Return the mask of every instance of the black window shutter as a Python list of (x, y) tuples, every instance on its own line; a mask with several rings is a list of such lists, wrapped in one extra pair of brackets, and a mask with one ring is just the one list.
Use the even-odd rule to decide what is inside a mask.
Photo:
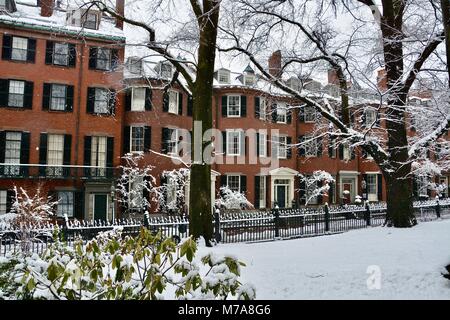
[(303, 181), (300, 181), (299, 190), (299, 203), (304, 205), (306, 202), (306, 183), (303, 179)]
[(379, 127), (380, 127), (381, 123), (381, 116), (379, 111), (377, 111), (376, 114), (376, 126)]
[[(302, 157), (303, 156), (305, 156), (305, 149), (304, 145), (299, 145), (298, 148), (298, 155)], [(300, 144), (304, 142), (304, 136), (302, 135), (298, 137), (298, 143)]]
[(151, 88), (145, 88), (145, 110), (148, 111), (152, 110), (152, 92)]
[(240, 178), (240, 192), (242, 193), (246, 193), (247, 189), (247, 177), (245, 175), (241, 175)]
[(190, 116), (194, 115), (193, 114), (193, 99), (192, 95), (188, 95), (187, 111), (187, 115)]
[(242, 95), (240, 99), (241, 101), (241, 117), (246, 117), (247, 115), (247, 97), (243, 95)]
[(286, 149), (287, 159), (291, 159), (292, 157), (292, 139), (291, 137), (287, 137), (286, 140)]
[(329, 182), (328, 198), (328, 202), (331, 204), (334, 203), (335, 200), (334, 199), (335, 182)]
[(265, 178), (266, 180), (265, 189), (266, 187), (266, 207), (270, 207), (270, 201), (269, 203), (270, 199), (270, 182), (271, 178), (268, 174)]
[(260, 117), (260, 97), (255, 97), (254, 99), (255, 113), (255, 117), (258, 118)]
[(246, 154), (246, 139), (245, 132), (243, 131), (241, 131), (240, 134), (241, 147), (240, 154), (241, 156), (245, 156)]
[(68, 66), (71, 67), (75, 67), (76, 65), (76, 56), (77, 58), (76, 52), (76, 48), (75, 44), (69, 43), (68, 46), (69, 57), (68, 58)]
[(107, 137), (107, 156), (106, 163), (107, 167), (113, 167), (113, 163), (114, 147), (114, 137)]
[(25, 82), (24, 101), (24, 108), (27, 109), (32, 109), (33, 95), (33, 89), (34, 85), (33, 82), (27, 81)]
[(84, 139), (84, 165), (86, 166), (90, 166), (91, 164), (91, 152), (92, 140), (92, 136), (85, 136)]
[(178, 114), (181, 115), (183, 114), (183, 94), (180, 92), (178, 92)]
[(11, 190), (7, 190), (6, 208), (6, 212), (8, 213), (11, 212), (12, 207), (15, 201), (15, 194), (14, 190), (10, 189)]
[(0, 107), (7, 107), (8, 105), (9, 87), (9, 80), (4, 79), (0, 79)]
[(4, 34), (3, 37), (2, 57), (3, 60), (11, 60), (12, 44), (12, 37), (13, 36)]
[(94, 112), (95, 93), (95, 88), (89, 87), (88, 86), (87, 93), (87, 113), (93, 114)]
[(111, 115), (115, 115), (116, 101), (117, 96), (116, 94), (116, 90), (112, 89), (110, 89), (109, 92), (109, 110), (110, 110), (109, 114)]
[[(46, 165), (47, 163), (47, 139), (48, 135), (45, 133), (41, 133), (40, 138), (39, 157), (39, 164), (42, 165)], [(41, 167), (39, 168), (40, 174), (41, 176), (45, 176), (45, 171), (46, 173), (45, 167)]]
[(47, 41), (46, 44), (45, 64), (49, 65), (53, 64), (53, 56), (54, 46), (54, 42), (50, 41)]
[(162, 128), (161, 145), (161, 151), (163, 154), (167, 154), (168, 150), (168, 141), (170, 140), (171, 130), (168, 128)]
[(333, 155), (334, 146), (333, 148), (334, 140), (330, 135), (328, 138), (328, 156), (331, 158), (335, 157)]
[[(317, 196), (317, 200), (318, 204), (322, 204), (323, 202), (323, 196), (324, 195), (320, 194)], [(318, 181), (317, 184), (317, 188), (321, 188), (323, 185), (323, 181)]]
[(257, 210), (260, 206), (260, 178), (262, 177), (258, 176), (255, 176), (255, 189), (254, 187), (255, 192), (254, 196), (255, 196), (254, 206)]
[(46, 83), (44, 83), (43, 88), (43, 92), (42, 109), (45, 110), (49, 110), (50, 106), (51, 87), (53, 85)]
[[(70, 165), (71, 163), (71, 150), (72, 140), (72, 136), (68, 134), (66, 134), (64, 138), (64, 145), (63, 164), (66, 165)], [(65, 176), (69, 176), (70, 172), (70, 168), (65, 167), (63, 168), (64, 174)]]
[[(5, 161), (5, 152), (6, 136), (6, 132), (4, 131), (0, 131), (0, 163), (4, 163)], [(4, 167), (2, 166), (0, 166), (0, 175), (3, 174)]]
[(69, 112), (73, 111), (74, 90), (74, 86), (68, 85), (66, 88), (66, 106), (65, 111)]
[(322, 137), (318, 137), (320, 138), (317, 138), (317, 146), (318, 144), (317, 153), (317, 157), (322, 157), (323, 151), (323, 141)]
[[(30, 133), (28, 132), (22, 132), (21, 137), (20, 163), (23, 164), (29, 164), (30, 148)], [(26, 166), (21, 166), (21, 175), (24, 176), (28, 176), (28, 167)]]
[(287, 124), (291, 124), (292, 120), (292, 114), (291, 109), (288, 109), (287, 112)]
[(144, 152), (149, 152), (151, 148), (151, 127), (149, 126), (145, 126), (144, 129)]
[(225, 156), (227, 152), (227, 135), (226, 131), (222, 131), (222, 151)]
[(84, 192), (82, 191), (76, 191), (74, 194), (74, 218), (80, 220), (84, 219)]
[(226, 96), (222, 96), (222, 115), (223, 117), (227, 117), (228, 100), (228, 97)]
[(163, 112), (168, 112), (169, 108), (169, 96), (168, 92), (164, 92), (163, 95)]
[(271, 112), (272, 118), (272, 122), (276, 123), (277, 121), (277, 104), (273, 103), (271, 106)]
[(305, 122), (305, 109), (304, 111), (305, 106), (301, 106), (303, 107), (300, 107), (299, 112), (299, 121), (301, 122)]
[(130, 152), (131, 140), (130, 131), (131, 133), (131, 128), (130, 126), (126, 126), (124, 127), (123, 144), (123, 154), (126, 154)]
[(382, 197), (382, 192), (383, 188), (382, 185), (382, 174), (378, 174), (377, 177), (377, 193), (378, 201), (382, 201), (383, 200)]
[(36, 39), (28, 39), (27, 59), (27, 62), (31, 62), (33, 63), (35, 62), (36, 46)]
[(344, 158), (344, 148), (343, 144), (339, 144), (338, 151), (338, 155), (340, 160), (343, 160)]
[(96, 47), (91, 47), (89, 50), (89, 69), (96, 69), (97, 61), (97, 51), (98, 51)]
[(133, 88), (130, 88), (125, 91), (125, 110), (127, 111), (131, 111), (132, 98), (132, 94)]
[(220, 180), (220, 187), (228, 186), (227, 185), (227, 175), (221, 175)]
[(364, 111), (363, 109), (362, 116), (362, 122), (361, 126), (362, 128), (366, 128), (366, 121), (367, 117), (366, 115), (367, 109), (365, 109)]
[(112, 71), (116, 70), (119, 64), (119, 53), (117, 49), (112, 49), (111, 52), (111, 69)]
[(260, 135), (257, 131), (256, 136), (256, 156), (258, 157), (260, 153), (260, 147), (259, 142), (260, 138)]

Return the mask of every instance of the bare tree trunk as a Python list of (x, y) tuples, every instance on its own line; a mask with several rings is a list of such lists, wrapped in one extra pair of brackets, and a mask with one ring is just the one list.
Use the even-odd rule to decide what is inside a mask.
[[(219, 4), (214, 0), (204, 1), (204, 15), (198, 17), (200, 25), (200, 43), (198, 57), (197, 75), (193, 92), (193, 137), (191, 147), (192, 162), (191, 169), (189, 206), (190, 224), (190, 233), (195, 238), (203, 236), (207, 246), (211, 246), (210, 242), (213, 234), (212, 213), (211, 192), (211, 164), (209, 155), (203, 155), (203, 151), (212, 142), (200, 140), (206, 131), (212, 129), (212, 104), (213, 80), (219, 13)], [(202, 133), (197, 133), (198, 128), (195, 123), (201, 123)]]

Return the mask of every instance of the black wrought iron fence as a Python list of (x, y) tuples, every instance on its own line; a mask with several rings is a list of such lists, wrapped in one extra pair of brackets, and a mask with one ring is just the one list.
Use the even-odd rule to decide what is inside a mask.
[[(258, 210), (233, 212), (216, 210), (213, 217), (214, 237), (216, 241), (225, 243), (267, 241), (267, 240), (317, 236), (344, 232), (349, 230), (384, 225), (386, 217), (386, 203), (367, 203), (363, 205), (325, 206), (317, 208), (309, 208)], [(53, 240), (54, 228), (62, 239), (72, 246), (76, 239), (87, 241), (95, 237), (98, 233), (120, 227), (124, 235), (136, 236), (142, 227), (147, 228), (155, 234), (161, 232), (164, 237), (172, 237), (176, 242), (189, 235), (189, 219), (185, 216), (152, 216), (146, 213), (142, 219), (127, 219), (108, 222), (102, 221), (70, 221), (66, 218), (65, 223), (61, 226), (49, 224), (32, 226), (29, 227), (31, 241), (28, 241), (28, 250), (39, 253), (43, 252)], [(450, 215), (450, 199), (442, 199), (416, 202), (413, 205), (415, 217), (420, 221), (427, 221), (432, 220)], [(8, 229), (0, 229), (0, 255), (5, 255), (9, 252), (15, 252), (23, 249), (22, 236), (20, 230)]]

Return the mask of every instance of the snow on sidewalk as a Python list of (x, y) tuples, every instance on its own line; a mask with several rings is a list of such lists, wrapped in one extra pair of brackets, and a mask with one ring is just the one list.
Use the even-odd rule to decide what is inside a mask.
[[(291, 240), (248, 244), (220, 244), (212, 250), (217, 254), (230, 254), (236, 256), (247, 265), (242, 272), (242, 282), (249, 282), (256, 286), (256, 299), (450, 299), (450, 282), (441, 276), (445, 265), (450, 264), (450, 219), (441, 221), (427, 222), (410, 229), (399, 229), (378, 227), (352, 231), (343, 234)], [(368, 289), (368, 279), (376, 279), (377, 270), (381, 271), (380, 289)], [(202, 246), (199, 253), (203, 255), (211, 250)], [(376, 271), (373, 276), (367, 273), (368, 269)], [(372, 282), (376, 287), (377, 282)]]

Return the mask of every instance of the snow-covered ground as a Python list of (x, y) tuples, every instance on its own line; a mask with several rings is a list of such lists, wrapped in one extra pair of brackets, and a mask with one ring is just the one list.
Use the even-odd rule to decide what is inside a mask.
[[(450, 299), (450, 282), (441, 276), (445, 265), (450, 264), (450, 219), (423, 223), (411, 229), (399, 229), (378, 227), (353, 231), (342, 234), (293, 240), (248, 244), (220, 244), (212, 250), (217, 254), (232, 254), (248, 265), (242, 271), (242, 282), (249, 282), (256, 286), (256, 299)], [(201, 246), (199, 254), (205, 254), (211, 250)]]

